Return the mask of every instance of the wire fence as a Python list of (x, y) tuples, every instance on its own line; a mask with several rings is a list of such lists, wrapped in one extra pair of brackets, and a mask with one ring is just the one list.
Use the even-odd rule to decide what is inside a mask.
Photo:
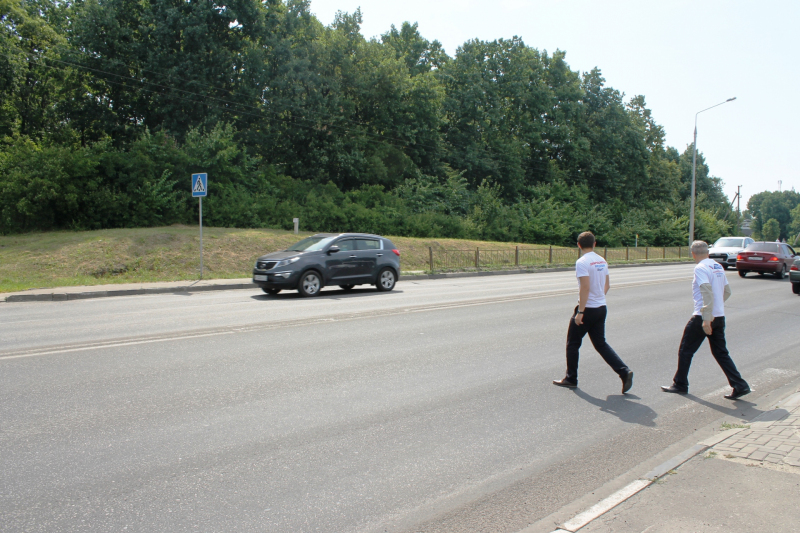
[[(516, 247), (515, 249), (495, 250), (478, 248), (466, 250), (435, 250), (429, 247), (429, 270), (433, 272), (437, 271), (494, 269), (573, 264), (580, 257), (578, 248), (524, 248)], [(595, 252), (602, 256), (610, 263), (659, 261), (670, 260), (686, 260), (691, 258), (688, 247), (626, 247), (622, 248), (596, 248)]]

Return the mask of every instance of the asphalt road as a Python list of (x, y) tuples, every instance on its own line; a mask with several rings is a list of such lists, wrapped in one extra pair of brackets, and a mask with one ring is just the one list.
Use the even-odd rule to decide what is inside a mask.
[[(517, 531), (571, 502), (725, 414), (734, 415), (751, 404), (721, 399), (727, 382), (705, 346), (699, 351), (690, 375), (691, 396), (663, 395), (657, 386), (671, 383), (681, 331), (691, 313), (691, 265), (613, 269), (607, 339), (637, 375), (630, 395), (620, 395), (620, 381), (585, 340), (578, 391), (553, 387), (549, 381), (563, 377), (565, 328), (578, 294), (573, 272), (401, 282), (393, 293), (327, 290), (317, 299), (301, 299), (291, 292), (272, 297), (243, 290), (40, 303), (0, 303), (0, 523), (3, 531), (297, 531), (352, 532)], [(728, 275), (734, 294), (727, 306), (728, 338), (733, 358), (759, 396), (800, 376), (800, 297), (792, 295), (788, 281)]]

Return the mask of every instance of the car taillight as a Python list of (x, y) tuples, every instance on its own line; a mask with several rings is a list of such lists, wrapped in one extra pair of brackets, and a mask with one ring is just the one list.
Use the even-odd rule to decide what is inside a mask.
[(795, 271), (796, 271), (800, 270), (800, 268), (796, 265), (792, 265), (790, 269), (790, 270)]
[(393, 249), (392, 252), (399, 257), (400, 255), (400, 253), (398, 249)]
[(769, 261), (775, 262), (779, 261), (779, 258), (777, 256), (774, 255), (767, 260)]
[(737, 257), (737, 261), (739, 261), (743, 260), (743, 256), (740, 254), (738, 254)]

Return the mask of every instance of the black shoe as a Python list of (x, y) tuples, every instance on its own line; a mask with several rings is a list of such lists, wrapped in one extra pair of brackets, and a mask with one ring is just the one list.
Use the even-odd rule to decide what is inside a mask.
[(622, 381), (622, 394), (624, 394), (630, 390), (632, 386), (633, 382), (633, 375), (634, 375), (632, 371), (628, 371), (628, 373), (623, 377), (621, 377)]
[(688, 390), (681, 389), (679, 388), (673, 383), (672, 385), (668, 386), (661, 386), (662, 391), (667, 393), (688, 394)]
[(561, 380), (555, 380), (554, 379), (553, 384), (558, 386), (570, 388), (577, 388), (577, 383), (575, 382), (570, 381), (566, 378), (565, 378)]
[(725, 395), (724, 396), (725, 399), (734, 400), (736, 400), (750, 393), (752, 389), (748, 388), (739, 391), (733, 390), (731, 394)]

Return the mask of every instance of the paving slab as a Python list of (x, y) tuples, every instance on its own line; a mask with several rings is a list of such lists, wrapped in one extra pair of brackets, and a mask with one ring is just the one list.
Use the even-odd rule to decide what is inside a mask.
[[(776, 408), (761, 415), (752, 424), (727, 431), (688, 450), (674, 459), (680, 466), (652, 477), (654, 483), (581, 528), (580, 533), (687, 532), (697, 533), (767, 531), (778, 533), (798, 531), (800, 518), (800, 393), (795, 393)], [(699, 446), (710, 446), (702, 455), (692, 454)], [(684, 456), (693, 457), (687, 461), (679, 461)]]
[(757, 466), (753, 467), (731, 461), (698, 456), (685, 464), (672, 475), (668, 475), (635, 496), (581, 529), (580, 533), (710, 533), (760, 532), (783, 533), (797, 533), (800, 520), (800, 473), (781, 472)]

